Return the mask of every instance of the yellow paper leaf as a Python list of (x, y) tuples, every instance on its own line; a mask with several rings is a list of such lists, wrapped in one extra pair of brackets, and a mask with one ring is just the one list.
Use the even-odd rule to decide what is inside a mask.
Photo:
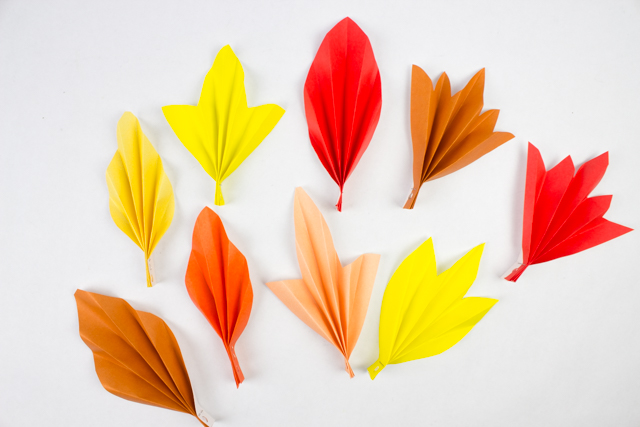
[(483, 249), (483, 244), (474, 248), (441, 275), (437, 275), (435, 257), (432, 239), (428, 239), (402, 262), (392, 277), (385, 291), (382, 303), (379, 332), (379, 359), (368, 369), (372, 380), (386, 365), (406, 362), (439, 354), (450, 348), (458, 342), (475, 326), (497, 301), (496, 299), (472, 297), (463, 298), (475, 279)]
[(285, 112), (282, 108), (274, 104), (267, 104), (256, 107), (248, 108), (244, 84), (244, 72), (240, 62), (230, 47), (225, 45), (220, 51), (205, 78), (198, 106), (184, 105), (163, 106), (164, 115), (177, 136), (210, 176), (216, 181), (215, 205), (224, 205), (221, 189), (221, 184), (251, 153), (273, 129)]
[(118, 149), (108, 167), (106, 175), (110, 198), (110, 213), (116, 225), (136, 243), (144, 252), (148, 286), (153, 286), (154, 279), (149, 267), (149, 259), (158, 242), (171, 224), (175, 206), (172, 186), (163, 169), (161, 158), (142, 131), (137, 119), (131, 112), (125, 112), (118, 123), (117, 130)]

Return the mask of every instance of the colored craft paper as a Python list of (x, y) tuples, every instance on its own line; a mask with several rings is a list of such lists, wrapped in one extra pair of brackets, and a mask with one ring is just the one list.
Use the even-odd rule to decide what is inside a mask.
[(245, 90), (243, 67), (229, 45), (220, 50), (205, 78), (198, 106), (184, 105), (163, 106), (164, 115), (177, 136), (205, 170), (216, 181), (215, 205), (224, 205), (221, 187), (222, 182), (252, 153), (276, 125), (284, 113), (282, 108), (273, 104), (267, 104), (256, 107), (248, 108)]
[(142, 131), (137, 119), (131, 112), (125, 112), (119, 121), (117, 127), (117, 138), (118, 148), (107, 169), (106, 176), (109, 193), (109, 204), (111, 216), (118, 227), (138, 245), (144, 253), (147, 281), (147, 286), (151, 287), (155, 280), (150, 264), (150, 258), (157, 244), (172, 222), (175, 205), (173, 191), (171, 184), (163, 169), (161, 158)]
[(207, 319), (223, 342), (231, 363), (237, 387), (244, 379), (235, 352), (235, 344), (242, 333), (248, 321), (252, 307), (253, 295), (246, 258), (229, 240), (219, 216), (206, 206), (198, 216), (193, 233), (192, 248), (185, 279), (187, 290), (193, 302)]
[(367, 310), (380, 258), (378, 254), (368, 254), (362, 255), (349, 265), (343, 267), (335, 250), (331, 234), (322, 215), (311, 199), (300, 187), (295, 190), (294, 214), (297, 257), (303, 279), (271, 282), (266, 284), (291, 311), (316, 332), (336, 347), (344, 357), (346, 369), (350, 376), (354, 375), (349, 363), (349, 358), (360, 334)]
[(342, 196), (344, 184), (355, 168), (369, 144), (379, 120), (381, 108), (381, 84), (380, 75), (368, 37), (351, 19), (345, 18), (334, 27), (324, 38), (309, 71), (304, 88), (305, 110), (311, 143), (324, 167), (340, 188), (340, 197), (336, 206), (339, 212), (342, 208)]
[(413, 176), (414, 186), (404, 208), (413, 209), (420, 188), (426, 182), (443, 177), (468, 165), (514, 137), (511, 133), (493, 131), (498, 118), (499, 110), (489, 110), (481, 114), (483, 106), (483, 96), (485, 77), (484, 69), (477, 73), (462, 90), (452, 96), (450, 82), (445, 72), (441, 75), (434, 88), (431, 79), (420, 67), (414, 65), (412, 69), (411, 96), (411, 130), (413, 149)]
[(437, 275), (435, 256), (432, 239), (428, 239), (405, 259), (394, 273), (385, 291), (381, 308), (379, 332), (379, 359), (368, 370), (372, 380), (389, 364), (395, 364), (428, 357), (442, 353), (456, 344), (476, 325), (498, 300), (478, 297), (464, 297), (476, 278), (484, 244), (475, 247), (442, 274)]
[(127, 400), (168, 409), (193, 415), (205, 426), (213, 425), (214, 419), (201, 408), (194, 397), (188, 373), (185, 367), (179, 346), (171, 330), (163, 320), (152, 314), (134, 309), (123, 299), (106, 296), (77, 289), (75, 296), (78, 312), (80, 337), (93, 352), (96, 373), (103, 387), (112, 394)]
[(603, 218), (611, 203), (612, 195), (588, 197), (603, 177), (608, 165), (608, 151), (601, 155), (583, 164), (574, 175), (575, 168), (570, 155), (547, 172), (539, 150), (529, 142), (527, 165), (524, 207), (522, 250), (520, 261), (510, 269), (505, 279), (515, 282), (529, 265), (541, 263), (580, 252), (608, 241), (631, 231), (632, 229), (609, 221)]

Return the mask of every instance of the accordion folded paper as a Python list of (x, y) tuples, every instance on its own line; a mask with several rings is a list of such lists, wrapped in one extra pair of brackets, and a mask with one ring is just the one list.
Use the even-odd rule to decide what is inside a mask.
[(549, 261), (585, 250), (629, 232), (633, 229), (608, 221), (602, 217), (610, 207), (612, 196), (608, 195), (592, 197), (588, 197), (603, 177), (608, 165), (608, 156), (607, 152), (583, 164), (574, 175), (575, 168), (570, 155), (547, 172), (539, 150), (529, 142), (528, 151), (524, 207), (522, 250), (519, 262), (511, 268), (504, 279), (515, 282), (528, 266)]
[(235, 344), (242, 333), (248, 321), (252, 307), (253, 295), (246, 258), (229, 240), (219, 216), (206, 206), (198, 216), (193, 233), (192, 248), (185, 279), (187, 290), (193, 302), (207, 319), (223, 342), (231, 363), (237, 387), (244, 379), (235, 352)]
[(119, 397), (135, 402), (168, 409), (193, 415), (205, 426), (213, 425), (214, 419), (199, 406), (194, 397), (188, 373), (185, 367), (181, 352), (175, 337), (165, 322), (153, 314), (133, 309), (125, 300), (84, 291), (77, 289), (75, 296), (78, 312), (80, 336), (93, 353), (96, 372), (101, 383), (106, 390)]
[(341, 212), (343, 187), (369, 144), (379, 120), (381, 108), (381, 84), (380, 75), (370, 42), (365, 33), (350, 18), (345, 18), (327, 33), (310, 68), (304, 87), (304, 96), (305, 110), (311, 143), (324, 167), (339, 187), (340, 197), (336, 207)]
[(360, 334), (367, 310), (380, 258), (378, 254), (366, 254), (359, 257), (352, 263), (343, 268), (337, 255), (329, 229), (322, 215), (311, 199), (300, 187), (295, 190), (294, 215), (296, 243), (296, 252), (303, 279), (271, 282), (266, 284), (290, 310), (311, 328), (337, 348), (343, 355), (347, 372), (352, 378), (354, 375), (349, 363), (349, 358)]
[(240, 62), (230, 47), (225, 45), (220, 51), (205, 78), (198, 106), (184, 105), (163, 106), (164, 115), (177, 136), (205, 170), (216, 181), (215, 205), (225, 205), (221, 190), (221, 184), (257, 147), (276, 125), (284, 113), (282, 108), (271, 103), (248, 109), (244, 83), (244, 72)]
[(385, 291), (381, 308), (379, 332), (379, 359), (368, 370), (372, 380), (387, 364), (396, 364), (437, 355), (454, 346), (476, 325), (498, 300), (486, 298), (464, 296), (476, 278), (484, 244), (475, 247), (442, 274), (437, 275), (436, 262), (432, 239), (428, 239), (405, 259), (394, 273)]
[(109, 193), (109, 204), (111, 216), (118, 227), (134, 241), (144, 252), (147, 281), (147, 286), (152, 286), (155, 281), (150, 258), (157, 244), (170, 225), (173, 217), (175, 206), (173, 190), (170, 182), (163, 169), (162, 160), (142, 131), (137, 119), (131, 112), (125, 112), (119, 121), (117, 127), (117, 137), (118, 149), (107, 169), (106, 176)]
[(411, 132), (413, 148), (413, 176), (414, 186), (404, 208), (413, 209), (420, 188), (425, 182), (437, 179), (463, 168), (514, 137), (511, 133), (501, 132), (493, 132), (500, 110), (489, 110), (481, 114), (483, 106), (483, 98), (485, 75), (484, 69), (477, 73), (462, 90), (452, 96), (450, 82), (445, 72), (441, 75), (434, 88), (431, 79), (420, 67), (414, 65), (412, 69), (411, 96)]

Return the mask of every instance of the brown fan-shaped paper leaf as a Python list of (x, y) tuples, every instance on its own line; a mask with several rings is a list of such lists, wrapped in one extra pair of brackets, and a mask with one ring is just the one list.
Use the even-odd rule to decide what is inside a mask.
[(185, 367), (179, 346), (172, 332), (163, 320), (149, 313), (135, 310), (123, 299), (77, 290), (75, 296), (77, 305), (81, 338), (93, 352), (96, 372), (103, 387), (112, 394), (131, 401), (187, 413), (194, 416), (205, 426), (212, 425), (213, 419), (204, 410), (200, 409), (194, 398), (188, 373)]
[(412, 69), (411, 102), (411, 130), (413, 146), (413, 176), (414, 186), (404, 208), (412, 209), (422, 184), (443, 177), (468, 165), (514, 137), (511, 133), (501, 132), (493, 132), (500, 110), (488, 110), (481, 114), (483, 106), (483, 96), (485, 76), (484, 69), (478, 72), (461, 91), (452, 96), (450, 82), (445, 72), (441, 75), (434, 88), (431, 79), (420, 67), (414, 65)]

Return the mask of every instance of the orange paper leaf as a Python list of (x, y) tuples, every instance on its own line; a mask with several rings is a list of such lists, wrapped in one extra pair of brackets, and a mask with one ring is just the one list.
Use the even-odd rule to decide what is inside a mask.
[(243, 255), (229, 240), (219, 216), (206, 206), (198, 216), (193, 232), (192, 249), (185, 279), (187, 290), (193, 302), (207, 319), (222, 340), (232, 365), (236, 386), (243, 382), (244, 378), (235, 353), (235, 344), (247, 324), (252, 307), (253, 295), (246, 259)]
[(440, 178), (456, 171), (468, 165), (514, 137), (511, 133), (493, 131), (498, 118), (499, 110), (489, 110), (482, 113), (485, 75), (484, 69), (478, 72), (461, 91), (451, 97), (451, 85), (445, 72), (439, 78), (435, 87), (427, 74), (419, 67), (414, 65), (412, 69), (411, 98), (411, 131), (413, 147), (413, 176), (414, 186), (404, 208), (412, 209), (421, 186), (426, 182)]
[(294, 215), (297, 256), (303, 279), (271, 282), (266, 284), (285, 305), (305, 323), (339, 350), (344, 357), (347, 372), (352, 378), (354, 375), (349, 363), (349, 358), (360, 334), (367, 310), (378, 266), (380, 255), (374, 254), (364, 254), (343, 268), (335, 250), (330, 232), (322, 215), (311, 199), (300, 187), (295, 190)]
[(163, 320), (149, 313), (135, 310), (123, 299), (105, 296), (77, 289), (75, 296), (77, 305), (81, 338), (93, 352), (96, 372), (103, 387), (112, 394), (131, 401), (187, 413), (196, 417), (204, 425), (210, 425), (214, 420), (203, 411), (199, 409), (193, 395), (190, 380), (177, 342), (172, 332)]

